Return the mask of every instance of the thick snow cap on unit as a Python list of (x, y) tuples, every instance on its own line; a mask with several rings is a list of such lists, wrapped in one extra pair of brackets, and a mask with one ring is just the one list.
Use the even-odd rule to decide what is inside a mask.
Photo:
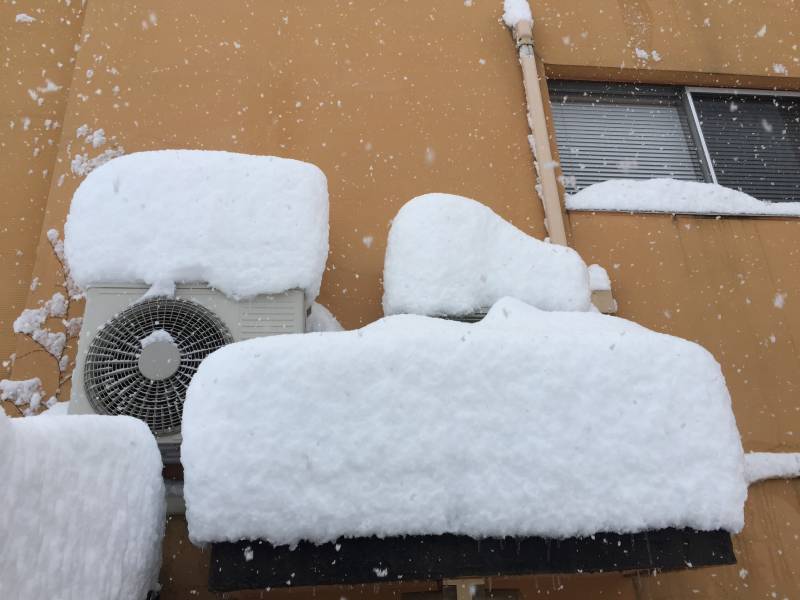
[(456, 533), (478, 537), (516, 535), (563, 537), (606, 531), (631, 532), (669, 527), (741, 530), (746, 492), (742, 449), (723, 375), (713, 356), (696, 344), (651, 331), (627, 321), (593, 313), (544, 312), (509, 298), (498, 302), (483, 321), (475, 325), (413, 315), (390, 316), (358, 331), (270, 337), (228, 345), (205, 359), (190, 385), (184, 412), (182, 453), (189, 532), (195, 543), (260, 537), (276, 544), (329, 541), (344, 536)]
[(277, 293), (295, 288), (304, 289), (309, 306), (318, 293), (328, 252), (328, 199), (326, 177), (315, 165), (283, 158), (197, 150), (166, 150), (129, 154), (112, 160), (90, 173), (75, 192), (65, 228), (65, 253), (74, 279), (83, 289), (95, 283), (142, 282), (206, 282), (232, 297), (247, 297), (262, 293)]
[(584, 311), (590, 308), (591, 296), (587, 267), (578, 254), (570, 248), (543, 242), (527, 235), (500, 217), (486, 206), (474, 200), (450, 194), (428, 194), (413, 199), (403, 206), (394, 219), (389, 233), (384, 268), (384, 287), (383, 306), (385, 314), (462, 315), (490, 307), (500, 298), (510, 296), (546, 310)]
[(601, 182), (590, 186), (566, 198), (566, 207), (573, 210), (626, 211), (657, 212), (691, 214), (753, 215), (800, 216), (800, 202), (778, 202), (774, 203), (762, 201), (742, 192), (715, 184), (667, 179), (633, 180), (618, 179)]
[(504, 11), (503, 16), (503, 20), (507, 27), (513, 28), (519, 21), (533, 21), (530, 6), (528, 0), (504, 0), (503, 5)]
[(65, 416), (57, 418), (8, 419), (0, 410), (0, 503), (4, 508), (0, 516), (0, 599), (74, 598), (119, 600), (144, 599), (148, 591), (157, 589), (165, 514), (161, 457), (155, 440), (145, 424), (128, 416)]

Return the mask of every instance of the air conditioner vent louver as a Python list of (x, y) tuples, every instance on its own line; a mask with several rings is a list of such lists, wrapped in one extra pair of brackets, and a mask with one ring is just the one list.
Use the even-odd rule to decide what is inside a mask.
[[(144, 420), (155, 435), (179, 432), (186, 390), (201, 361), (212, 352), (234, 340), (224, 323), (212, 312), (198, 303), (183, 299), (156, 297), (134, 304), (117, 315), (101, 328), (92, 341), (87, 353), (83, 373), (86, 396), (93, 407), (99, 414), (128, 415)], [(141, 366), (143, 355), (148, 352), (170, 353), (178, 358), (178, 363), (161, 376), (146, 376), (147, 369)], [(144, 349), (141, 341), (159, 329), (169, 333), (165, 340)]]

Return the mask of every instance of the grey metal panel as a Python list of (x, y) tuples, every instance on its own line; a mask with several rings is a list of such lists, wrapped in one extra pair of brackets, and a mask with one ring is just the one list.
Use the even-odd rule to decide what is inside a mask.
[(693, 92), (693, 98), (700, 125), (718, 182), (722, 185), (743, 191), (761, 200), (775, 202), (800, 201), (800, 97), (733, 94), (716, 94)]
[(665, 88), (560, 82), (551, 85), (551, 105), (562, 170), (566, 178), (565, 186), (568, 192), (575, 192), (589, 185), (609, 179), (644, 179), (666, 177), (684, 180), (701, 181), (705, 180), (703, 167), (679, 93), (675, 88)]

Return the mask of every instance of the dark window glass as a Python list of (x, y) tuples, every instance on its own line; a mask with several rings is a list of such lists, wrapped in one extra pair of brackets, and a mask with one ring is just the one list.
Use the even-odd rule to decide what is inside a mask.
[(693, 97), (705, 142), (719, 184), (745, 192), (761, 200), (774, 202), (800, 201), (800, 98), (763, 95), (721, 95), (694, 92)]

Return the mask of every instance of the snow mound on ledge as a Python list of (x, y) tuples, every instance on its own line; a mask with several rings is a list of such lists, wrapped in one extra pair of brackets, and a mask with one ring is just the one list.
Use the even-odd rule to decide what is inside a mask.
[(194, 150), (167, 150), (129, 154), (112, 160), (90, 173), (75, 192), (65, 228), (65, 252), (74, 280), (83, 288), (99, 283), (140, 282), (206, 282), (232, 297), (248, 297), (263, 293), (278, 293), (295, 288), (304, 289), (309, 306), (319, 291), (328, 251), (328, 199), (326, 177), (315, 165), (277, 157)]
[(759, 216), (800, 216), (800, 202), (786, 202), (774, 203), (761, 201), (745, 193), (715, 184), (667, 179), (633, 180), (618, 179), (606, 181), (592, 185), (566, 198), (567, 209), (629, 212), (656, 212), (690, 214), (750, 215)]
[(413, 199), (403, 206), (394, 219), (389, 233), (384, 268), (384, 287), (383, 306), (385, 314), (461, 315), (488, 308), (502, 297), (511, 296), (546, 310), (587, 311), (591, 305), (588, 270), (579, 255), (570, 248), (543, 242), (525, 234), (479, 202), (459, 196), (446, 194), (428, 194)]
[(713, 356), (696, 344), (650, 331), (629, 321), (592, 313), (544, 313), (511, 298), (497, 302), (483, 322), (473, 325), (413, 315), (390, 316), (358, 331), (269, 337), (229, 345), (207, 357), (190, 384), (184, 412), (182, 456), (190, 538), (196, 542), (261, 538), (280, 545), (306, 540), (319, 543), (346, 536), (456, 533), (477, 537), (519, 535), (563, 537), (606, 531), (630, 532), (669, 527), (741, 530), (746, 489), (743, 454), (723, 375)]
[(156, 588), (160, 562), (165, 513), (161, 458), (154, 438), (144, 423), (130, 417), (78, 416), (44, 419), (10, 419), (0, 413), (0, 502), (4, 509), (0, 516), (0, 597), (9, 599), (60, 598), (144, 599), (148, 591)]

